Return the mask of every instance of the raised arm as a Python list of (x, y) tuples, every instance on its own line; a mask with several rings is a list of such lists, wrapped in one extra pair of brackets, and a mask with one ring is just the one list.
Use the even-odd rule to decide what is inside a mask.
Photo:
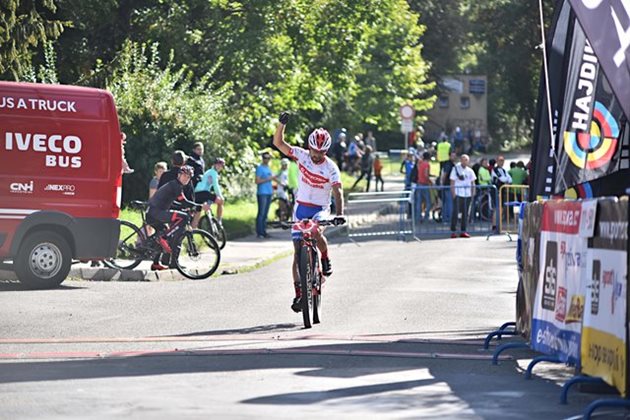
[(274, 146), (278, 148), (284, 155), (290, 156), (291, 147), (284, 139), (284, 129), (289, 119), (289, 115), (287, 112), (283, 112), (279, 118), (279, 123), (276, 128), (274, 135), (273, 142)]

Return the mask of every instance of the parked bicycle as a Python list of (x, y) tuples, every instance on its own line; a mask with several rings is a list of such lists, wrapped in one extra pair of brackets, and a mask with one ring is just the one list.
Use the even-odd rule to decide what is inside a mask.
[(283, 229), (288, 229), (295, 225), (301, 233), (301, 239), (299, 245), (299, 260), (298, 269), (300, 282), (302, 311), (304, 326), (306, 328), (311, 328), (311, 312), (314, 325), (320, 323), (322, 284), (323, 275), (321, 271), (319, 254), (314, 233), (320, 226), (327, 226), (341, 224), (334, 219), (321, 221), (306, 219), (300, 221), (287, 222), (282, 224)]
[(219, 245), (220, 249), (222, 249), (225, 247), (227, 239), (227, 235), (225, 230), (222, 224), (215, 218), (211, 207), (201, 218), (198, 225), (199, 229), (203, 230), (211, 234), (216, 240)]
[(278, 197), (275, 197), (272, 199), (271, 206), (275, 208), (275, 214), (277, 222), (287, 222), (292, 218), (293, 208), (292, 204), (289, 200)]
[[(493, 203), (492, 194), (494, 190), (490, 189), (478, 189), (472, 201), (468, 217), (469, 223), (475, 221), (488, 222), (492, 220), (493, 212)], [(442, 200), (440, 200), (438, 205), (431, 210), (431, 214), (434, 221), (440, 223), (442, 222)]]
[[(193, 229), (188, 226), (185, 231), (172, 247), (174, 252), (170, 259), (175, 265), (176, 269), (184, 276), (190, 279), (204, 279), (210, 277), (218, 268), (220, 261), (220, 248), (214, 237), (204, 230)], [(134, 269), (144, 260), (152, 260), (159, 254), (163, 252), (158, 242), (158, 238), (164, 233), (165, 227), (154, 226), (155, 232), (151, 235), (147, 235), (149, 224), (146, 223), (145, 214), (147, 203), (140, 201), (133, 201), (130, 206), (141, 211), (143, 226), (139, 227), (132, 223), (124, 220), (120, 220), (120, 234), (116, 254), (113, 258), (103, 261), (106, 266), (116, 269)]]

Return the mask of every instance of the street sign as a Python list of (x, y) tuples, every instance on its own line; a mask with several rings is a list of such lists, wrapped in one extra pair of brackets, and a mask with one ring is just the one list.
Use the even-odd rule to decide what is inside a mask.
[(401, 123), (401, 132), (404, 133), (411, 133), (413, 130), (413, 120), (409, 119), (403, 119)]
[(415, 110), (411, 105), (407, 104), (400, 106), (400, 114), (402, 119), (405, 120), (410, 120), (414, 118), (415, 116)]

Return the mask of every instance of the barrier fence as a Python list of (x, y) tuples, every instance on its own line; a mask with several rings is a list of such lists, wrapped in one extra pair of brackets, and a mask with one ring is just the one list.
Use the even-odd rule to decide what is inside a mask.
[(498, 221), (499, 233), (515, 234), (518, 233), (518, 226), (519, 215), (518, 215), (522, 203), (527, 203), (528, 199), (529, 187), (525, 185), (510, 185), (506, 184), (501, 186), (498, 193), (499, 199), (499, 212)]
[[(418, 238), (438, 236), (449, 236), (453, 231), (460, 234), (463, 230), (471, 234), (491, 234), (496, 223), (493, 221), (497, 214), (495, 208), (497, 201), (497, 189), (494, 185), (482, 186), (476, 186), (473, 195), (472, 187), (459, 187), (456, 192), (460, 196), (471, 195), (471, 197), (453, 198), (450, 186), (425, 186), (417, 185), (413, 187), (414, 229), (415, 234)], [(455, 215), (457, 222), (453, 229), (452, 222)], [(457, 206), (457, 213), (453, 214), (454, 207)], [(461, 223), (465, 217), (465, 224)]]
[[(614, 387), (624, 399), (596, 401), (587, 408), (585, 416), (589, 416), (595, 408), (602, 406), (630, 406), (628, 395), (628, 323), (630, 319), (628, 308), (628, 234), (629, 208), (627, 199), (602, 198), (579, 201), (559, 200), (530, 203), (523, 206), (519, 253), (519, 285), (517, 293), (516, 331), (527, 339), (531, 348), (546, 355), (534, 359), (527, 370), (526, 377), (530, 375), (535, 364), (540, 361), (555, 361), (576, 366), (579, 375), (564, 384), (560, 401), (566, 403), (568, 390), (573, 384), (581, 382), (602, 382)], [(501, 351), (500, 347), (495, 353), (495, 358)]]
[(395, 191), (397, 192), (349, 193), (346, 205), (346, 214), (348, 219), (347, 232), (349, 237), (362, 237), (393, 236), (402, 239), (413, 234), (413, 208), (411, 208), (411, 215), (408, 214), (412, 192), (408, 191)]

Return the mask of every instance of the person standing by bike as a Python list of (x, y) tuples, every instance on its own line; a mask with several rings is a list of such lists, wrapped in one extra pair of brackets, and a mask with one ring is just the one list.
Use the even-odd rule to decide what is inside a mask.
[[(298, 147), (291, 147), (284, 139), (284, 129), (289, 120), (289, 113), (283, 112), (279, 118), (279, 123), (276, 128), (273, 143), (284, 154), (297, 161), (300, 171), (299, 184), (292, 218), (297, 221), (305, 219), (324, 220), (329, 218), (331, 194), (334, 195), (336, 213), (340, 225), (346, 221), (343, 215), (344, 207), (342, 187), (339, 169), (332, 159), (328, 158), (326, 154), (331, 145), (331, 138), (329, 132), (322, 128), (315, 129), (308, 137), (308, 150)], [(298, 266), (300, 234), (299, 230), (292, 230), (292, 236), (294, 243), (293, 278), (295, 294), (291, 308), (294, 312), (301, 312), (301, 295)], [(324, 229), (320, 227), (314, 235), (321, 256), (322, 274), (327, 277), (332, 274), (332, 265), (329, 257), (327, 240), (323, 234)]]
[(466, 231), (466, 227), (468, 216), (468, 212), (471, 200), (475, 193), (475, 183), (476, 177), (473, 170), (468, 166), (469, 162), (469, 155), (463, 154), (460, 159), (460, 163), (454, 166), (450, 175), (451, 194), (453, 199), (453, 207), (451, 217), (451, 238), (456, 238), (457, 236), (455, 232), (457, 224), (459, 212), (462, 213), (460, 237), (467, 238), (471, 237)]
[[(160, 187), (156, 193), (149, 199), (146, 215), (147, 223), (160, 230), (164, 227), (164, 224), (169, 224), (168, 228), (164, 234), (160, 236), (157, 240), (165, 254), (172, 254), (171, 263), (175, 260), (179, 250), (173, 250), (170, 244), (175, 244), (184, 232), (186, 226), (190, 220), (190, 216), (186, 213), (181, 211), (171, 210), (171, 208), (174, 204), (182, 209), (194, 207), (199, 208), (198, 204), (187, 199), (184, 194), (184, 187), (190, 183), (191, 179), (194, 175), (194, 169), (189, 166), (183, 166), (178, 169), (177, 178)], [(157, 254), (151, 267), (152, 270), (163, 270), (167, 268), (159, 264), (161, 254)], [(209, 206), (205, 203), (202, 208), (207, 211)]]
[[(219, 181), (220, 173), (225, 168), (225, 161), (223, 158), (217, 157), (212, 167), (203, 174), (200, 181), (196, 185), (194, 190), (195, 200), (198, 204), (208, 203), (210, 205), (215, 204), (217, 205), (216, 216), (218, 222), (222, 225), (222, 219), (224, 204), (224, 199)], [(202, 212), (197, 212), (194, 217), (192, 224), (193, 228), (196, 228), (202, 215)]]

